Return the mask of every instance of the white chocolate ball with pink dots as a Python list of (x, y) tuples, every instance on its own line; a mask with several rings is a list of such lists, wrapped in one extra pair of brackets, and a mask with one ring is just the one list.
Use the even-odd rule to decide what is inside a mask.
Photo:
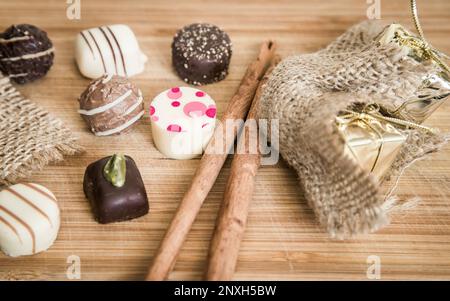
[(150, 106), (149, 112), (151, 120), (153, 140), (156, 146), (161, 153), (170, 158), (177, 159), (191, 159), (201, 154), (211, 138), (213, 134), (216, 122), (216, 105), (214, 100), (207, 94), (201, 90), (189, 87), (174, 87), (163, 92), (155, 97)]

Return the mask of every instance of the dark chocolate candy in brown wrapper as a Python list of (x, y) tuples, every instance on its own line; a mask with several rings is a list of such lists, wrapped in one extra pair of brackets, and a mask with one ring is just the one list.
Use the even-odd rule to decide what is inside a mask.
[(115, 186), (104, 177), (104, 168), (111, 157), (106, 157), (91, 164), (87, 168), (84, 177), (83, 188), (86, 196), (90, 202), (95, 218), (98, 222), (103, 224), (128, 220), (143, 216), (149, 212), (149, 204), (145, 188), (139, 171), (133, 159), (129, 156), (125, 156), (126, 160), (126, 174), (124, 186), (119, 187)]

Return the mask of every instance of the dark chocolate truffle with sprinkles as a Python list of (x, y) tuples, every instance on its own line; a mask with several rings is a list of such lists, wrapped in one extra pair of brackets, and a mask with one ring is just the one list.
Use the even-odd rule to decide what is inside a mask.
[(198, 85), (203, 85), (217, 82), (224, 79), (227, 75), (232, 52), (231, 46), (232, 46), (229, 36), (217, 26), (204, 23), (196, 23), (184, 27), (175, 34), (172, 46), (172, 55), (173, 65), (180, 78), (189, 84)]
[(26, 24), (12, 25), (0, 34), (0, 71), (4, 74), (8, 76), (17, 83), (22, 84), (33, 81), (42, 77), (48, 72), (53, 63), (54, 55), (54, 50), (53, 45), (46, 32), (32, 25)]

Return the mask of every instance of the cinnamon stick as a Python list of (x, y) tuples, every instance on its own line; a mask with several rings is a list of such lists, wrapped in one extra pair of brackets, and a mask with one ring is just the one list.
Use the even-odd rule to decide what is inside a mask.
[[(249, 205), (253, 195), (256, 174), (261, 162), (259, 147), (256, 148), (256, 153), (251, 153), (251, 144), (259, 146), (258, 141), (258, 133), (252, 136), (248, 127), (245, 127), (240, 136), (238, 148), (244, 152), (235, 154), (233, 159), (229, 178), (224, 196), (224, 200), (218, 215), (216, 227), (210, 247), (208, 268), (206, 274), (206, 280), (224, 281), (231, 280), (234, 273), (237, 261), (240, 244), (246, 227)], [(269, 74), (280, 60), (278, 56), (272, 60), (271, 65), (263, 79), (260, 83), (254, 98), (249, 114), (248, 113), (246, 124), (252, 121), (256, 124), (257, 110), (262, 91), (262, 87), (268, 79)]]
[[(194, 176), (190, 187), (184, 196), (166, 233), (157, 251), (152, 264), (147, 275), (146, 280), (163, 280), (167, 278), (175, 263), (179, 252), (194, 221), (206, 197), (213, 185), (225, 161), (228, 154), (228, 150), (233, 146), (236, 135), (236, 131), (226, 131), (224, 127), (217, 127), (210, 142), (207, 147)], [(244, 119), (247, 114), (258, 85), (274, 55), (275, 45), (272, 41), (268, 41), (262, 44), (258, 57), (248, 68), (236, 93), (231, 100), (221, 120), (224, 126), (227, 120), (235, 120)], [(226, 149), (220, 154), (215, 154), (213, 150), (216, 142), (222, 138)]]

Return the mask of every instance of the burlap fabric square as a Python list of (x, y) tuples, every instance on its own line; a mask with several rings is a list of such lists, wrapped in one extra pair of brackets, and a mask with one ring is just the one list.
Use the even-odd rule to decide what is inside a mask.
[(82, 151), (82, 147), (77, 143), (76, 139), (69, 129), (65, 127), (62, 121), (51, 116), (44, 110), (22, 96), (11, 84), (8, 78), (0, 74), (0, 186), (14, 183), (22, 179), (29, 177), (33, 171), (40, 170), (48, 163), (62, 160), (64, 155), (72, 155)]
[[(383, 205), (386, 199), (374, 178), (360, 167), (355, 161), (344, 155), (344, 143), (335, 126), (335, 118), (339, 112), (354, 103), (377, 103), (386, 107), (398, 106), (407, 99), (414, 96), (425, 75), (438, 71), (436, 64), (420, 63), (404, 54), (399, 46), (390, 44), (381, 47), (374, 39), (382, 32), (386, 25), (376, 21), (367, 21), (354, 26), (324, 49), (312, 54), (297, 55), (286, 58), (276, 67), (263, 91), (259, 111), (260, 118), (279, 119), (280, 154), (297, 172), (308, 202), (315, 212), (318, 219), (332, 237), (343, 238), (376, 230), (388, 223), (387, 208)], [(415, 130), (408, 130), (408, 139), (392, 167), (388, 176), (397, 175), (411, 163), (438, 149), (446, 142), (448, 136)]]

